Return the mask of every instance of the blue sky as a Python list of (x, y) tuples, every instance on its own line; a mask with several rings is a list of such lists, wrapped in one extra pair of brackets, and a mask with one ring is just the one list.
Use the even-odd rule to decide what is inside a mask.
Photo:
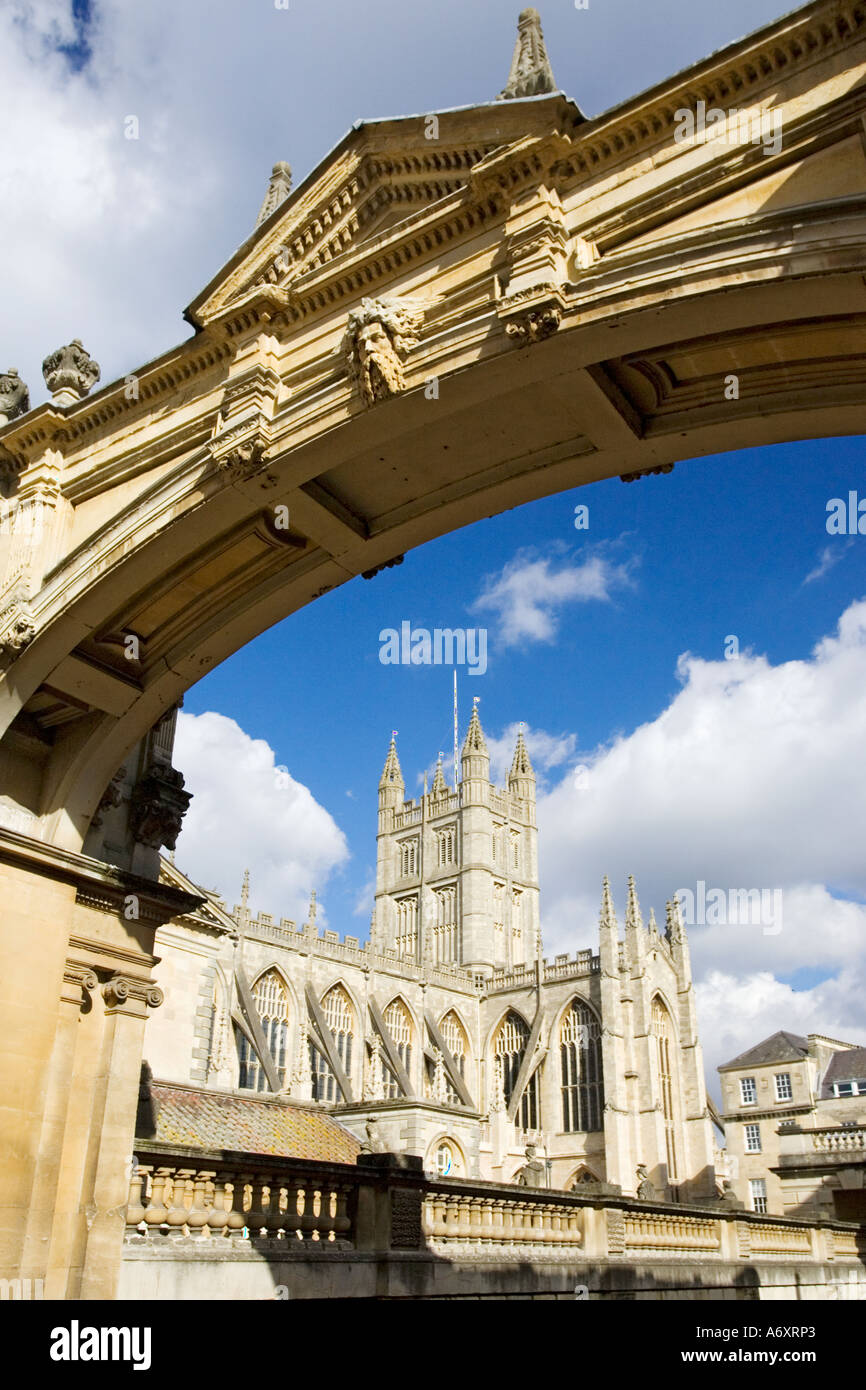
[[(843, 439), (749, 451), (678, 464), (672, 474), (625, 485), (615, 479), (522, 508), (434, 542), (368, 583), (359, 578), (264, 635), (187, 693), (176, 759), (195, 795), (177, 860), (194, 878), (236, 900), (244, 866), (252, 868), (254, 907), (298, 917), (314, 886), (329, 926), (363, 936), (375, 850), (376, 787), (392, 727), (409, 789), (451, 739), (451, 671), (385, 666), (377, 659), (382, 628), (486, 626), (490, 636), (487, 674), (460, 678), (462, 732), (475, 694), (498, 767), (524, 720), (538, 774), (542, 909), (549, 952), (593, 944), (602, 873), (610, 872), (621, 913), (627, 872), (635, 872), (646, 910), (691, 883), (776, 889), (784, 893), (784, 929), (696, 925), (691, 932), (702, 1036), (710, 1067), (779, 1027), (865, 1039), (866, 867), (862, 850), (866, 795), (866, 538), (827, 535), (827, 499), (866, 489), (863, 441)], [(410, 7), (398, 0), (291, 2), (287, 12), (264, 0), (150, 0), (146, 6), (86, 0), (8, 0), (0, 12), (0, 109), (6, 134), (0, 181), (9, 276), (0, 308), (0, 342), (40, 403), (42, 357), (78, 335), (112, 381), (188, 336), (180, 313), (251, 230), (275, 160), (289, 159), (297, 184), (356, 121), (489, 101), (506, 81), (520, 5), (503, 0)], [(620, 102), (782, 13), (778, 0), (733, 0), (721, 7), (680, 0), (592, 0), (586, 12), (559, 0), (539, 6), (556, 78), (589, 116)], [(589, 530), (573, 528), (576, 504), (589, 505)], [(740, 660), (724, 660), (727, 637), (738, 637)], [(123, 137), (128, 115), (139, 118), (139, 140)]]

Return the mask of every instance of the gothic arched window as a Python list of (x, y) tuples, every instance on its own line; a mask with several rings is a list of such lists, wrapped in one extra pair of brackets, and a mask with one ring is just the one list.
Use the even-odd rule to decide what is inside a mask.
[(561, 1021), (559, 1038), (560, 1044), (563, 1129), (566, 1133), (595, 1131), (603, 1128), (603, 1088), (600, 1032), (597, 1017), (581, 1000), (575, 998)]
[(655, 1041), (660, 1093), (665, 1132), (668, 1180), (675, 1181), (677, 1177), (677, 1160), (675, 1094), (675, 1065), (674, 1058), (675, 1036), (670, 1014), (659, 996), (654, 996), (652, 1003), (652, 1031)]
[[(271, 969), (259, 978), (253, 989), (253, 998), (266, 1043), (270, 1051), (281, 1084), (285, 1083), (288, 1036), (289, 1002), (285, 985), (277, 971)], [(246, 1036), (238, 1032), (239, 1088), (261, 1091), (269, 1088), (264, 1068)]]
[[(465, 1076), (466, 1061), (469, 1051), (468, 1037), (456, 1014), (452, 1009), (440, 1021), (439, 1028), (446, 1046), (452, 1057), (461, 1075)], [(435, 1068), (429, 1061), (427, 1065), (426, 1090), (428, 1097), (434, 1097), (436, 1087)], [(447, 1104), (463, 1104), (446, 1073), (446, 1092), (445, 1099)]]
[[(524, 1019), (514, 1011), (510, 1011), (503, 1020), (498, 1030), (494, 1044), (494, 1058), (501, 1066), (502, 1082), (506, 1104), (510, 1104), (514, 1089), (527, 1047), (530, 1031)], [(518, 1114), (514, 1117), (520, 1128), (527, 1130), (538, 1129), (538, 1084), (539, 1068), (536, 1068), (521, 1097)]]
[[(340, 1061), (347, 1077), (351, 1077), (354, 1030), (354, 1012), (348, 994), (342, 985), (336, 984), (323, 997), (321, 1006), (325, 1021), (333, 1038)], [(311, 1040), (310, 1055), (313, 1099), (334, 1103), (341, 1099), (340, 1087), (328, 1061)]]
[[(405, 1069), (409, 1074), (411, 1067), (413, 1028), (408, 1010), (402, 1000), (396, 998), (386, 1008), (383, 1016), (386, 1027), (395, 1045)], [(396, 1099), (401, 1094), (399, 1084), (385, 1061), (385, 1096), (389, 1099)]]

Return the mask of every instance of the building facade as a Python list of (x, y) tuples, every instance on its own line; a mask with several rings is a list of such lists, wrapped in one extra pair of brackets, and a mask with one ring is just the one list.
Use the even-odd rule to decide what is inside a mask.
[[(620, 936), (609, 884), (604, 882), (597, 945), (547, 961), (542, 954), (534, 771), (521, 733), (505, 788), (491, 784), (489, 750), (475, 709), (462, 750), (459, 784), (447, 787), (440, 760), (431, 789), (409, 800), (393, 739), (379, 784), (376, 896), (368, 943), (317, 928), (315, 898), (305, 924), (248, 911), (248, 882), (233, 913), (212, 893), (198, 910), (159, 929), (157, 976), (167, 1001), (147, 1032), (146, 1059), (156, 1080), (231, 1091), (273, 1093), (320, 1105), (372, 1147), (421, 1154), (430, 1172), (512, 1181), (527, 1167), (527, 1144), (537, 1146), (528, 1180), (559, 1188), (596, 1183), (679, 1201), (715, 1195), (713, 1151), (686, 936), (676, 904), (669, 904), (663, 931), (652, 913), (644, 926), (633, 879), (629, 881), (624, 937)], [(163, 879), (181, 891), (197, 891), (174, 864), (163, 861)]]
[(747, 1209), (777, 1215), (833, 1216), (845, 1220), (866, 1220), (866, 1048), (814, 1033), (804, 1037), (781, 1030), (720, 1068), (730, 1187)]

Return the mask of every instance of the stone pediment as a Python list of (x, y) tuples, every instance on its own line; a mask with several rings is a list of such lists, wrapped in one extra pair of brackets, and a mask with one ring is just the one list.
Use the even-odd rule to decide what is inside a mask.
[(559, 92), (536, 98), (358, 124), (309, 176), (264, 220), (185, 312), (196, 328), (222, 317), (263, 292), (288, 305), (297, 282), (339, 260), (342, 265), (354, 255), (373, 252), (404, 230), (407, 237), (414, 235), (418, 223), (438, 211), (444, 214), (456, 204), (486, 201), (493, 212), (497, 199), (497, 177), (473, 178), (473, 170), (506, 164), (511, 150), (519, 161), (525, 161), (530, 150), (543, 145), (550, 163), (567, 145), (570, 133), (583, 119), (579, 109)]

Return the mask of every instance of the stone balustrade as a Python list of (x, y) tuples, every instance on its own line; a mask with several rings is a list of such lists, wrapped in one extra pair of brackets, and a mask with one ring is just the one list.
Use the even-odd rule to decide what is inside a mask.
[(835, 1127), (831, 1129), (824, 1129), (812, 1131), (812, 1145), (815, 1153), (844, 1153), (863, 1152), (866, 1148), (866, 1128), (862, 1127), (854, 1128)]
[[(285, 1171), (285, 1160), (275, 1160), (279, 1170), (273, 1173), (254, 1165), (217, 1167), (183, 1166), (167, 1158), (163, 1161), (137, 1163), (132, 1174), (127, 1215), (127, 1235), (236, 1238), (253, 1241), (272, 1240), (328, 1245), (332, 1249), (351, 1248), (351, 1223), (346, 1206), (355, 1186), (344, 1174), (342, 1181), (328, 1173), (328, 1165), (292, 1163), (292, 1176)], [(346, 1171), (353, 1178), (353, 1168)]]
[(463, 1189), (455, 1191), (440, 1187), (425, 1196), (423, 1230), (431, 1249), (447, 1255), (496, 1253), (500, 1258), (510, 1254), (522, 1257), (573, 1259), (583, 1243), (582, 1214), (579, 1205), (558, 1198), (561, 1194), (529, 1194), (510, 1198)]

